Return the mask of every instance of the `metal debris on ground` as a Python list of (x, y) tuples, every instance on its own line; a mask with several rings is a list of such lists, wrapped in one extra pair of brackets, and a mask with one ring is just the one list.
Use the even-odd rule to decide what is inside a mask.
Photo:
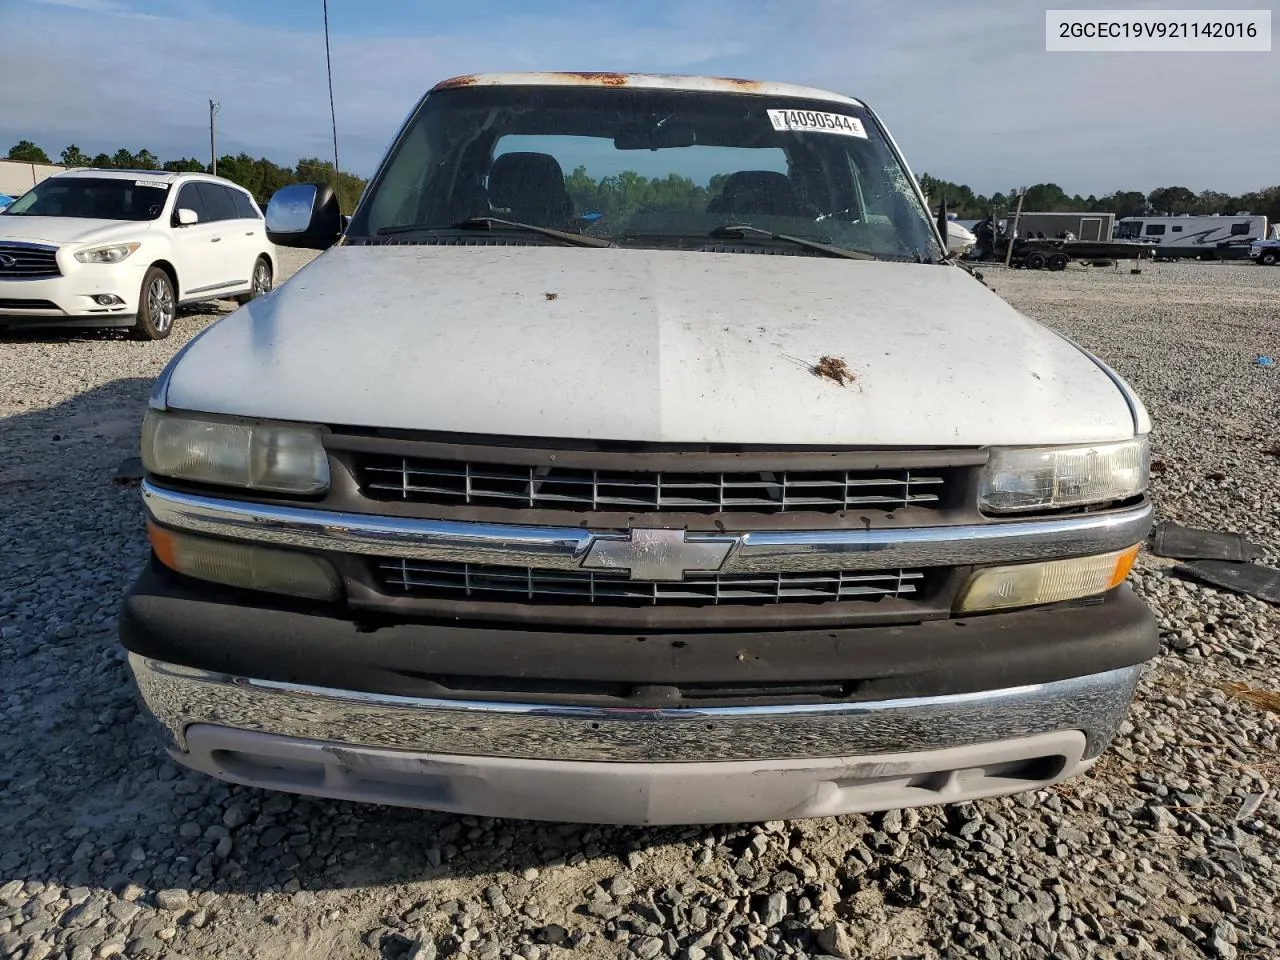
[(1158, 556), (1175, 559), (1199, 559), (1250, 562), (1263, 556), (1262, 548), (1236, 533), (1214, 531), (1185, 527), (1171, 521), (1165, 521), (1157, 525), (1150, 539), (1150, 550)]
[(547, 292), (543, 294), (547, 301), (553, 301), (557, 299), (560, 294), (552, 292)]
[(144, 468), (139, 457), (128, 457), (121, 462), (113, 478), (114, 482), (121, 485), (130, 485), (140, 482), (144, 475)]
[(1235, 818), (1238, 821), (1250, 818), (1255, 814), (1260, 807), (1263, 801), (1267, 797), (1267, 793), (1250, 793), (1245, 796), (1242, 801), (1241, 808)]
[(809, 371), (817, 377), (830, 380), (842, 386), (854, 381), (855, 377), (843, 359), (824, 355)]
[(1247, 595), (1275, 604), (1280, 604), (1280, 570), (1252, 563), (1212, 560), (1195, 560), (1175, 567), (1173, 573), (1184, 578), (1200, 582), (1233, 592)]

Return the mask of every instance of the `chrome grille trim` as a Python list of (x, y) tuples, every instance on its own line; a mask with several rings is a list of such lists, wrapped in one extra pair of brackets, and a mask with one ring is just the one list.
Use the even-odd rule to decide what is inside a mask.
[(514, 566), (438, 563), (401, 558), (375, 560), (375, 575), (382, 588), (409, 596), (442, 599), (468, 599), (572, 605), (691, 605), (706, 606), (863, 601), (918, 597), (923, 587), (923, 570), (848, 571), (757, 574), (691, 574), (682, 581), (634, 581), (624, 574), (586, 570), (563, 571)]
[[(566, 569), (579, 568), (597, 533), (616, 534), (573, 527), (548, 527), (433, 520), (340, 512), (304, 506), (284, 506), (185, 493), (159, 487), (149, 480), (143, 482), (143, 501), (158, 523), (199, 533), (280, 546), (369, 556)], [(1025, 562), (1077, 556), (1126, 548), (1144, 540), (1152, 525), (1152, 505), (1146, 501), (1125, 510), (1048, 518), (933, 527), (783, 531), (745, 533), (720, 572), (871, 570)]]
[(0, 280), (29, 280), (53, 278), (63, 276), (56, 258), (57, 247), (13, 241), (0, 241), (0, 253), (16, 260), (13, 266), (6, 266), (0, 261)]
[(552, 509), (721, 512), (747, 511), (777, 513), (799, 510), (833, 512), (868, 508), (894, 510), (910, 506), (939, 507), (947, 487), (944, 475), (936, 470), (895, 469), (721, 472), (629, 471), (538, 465), (501, 464), (361, 454), (356, 457), (356, 474), (363, 493), (372, 499), (433, 503), (447, 505)]

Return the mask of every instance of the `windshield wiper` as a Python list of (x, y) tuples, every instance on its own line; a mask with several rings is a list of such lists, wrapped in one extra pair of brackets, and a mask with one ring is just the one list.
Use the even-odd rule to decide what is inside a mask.
[(837, 257), (859, 260), (875, 260), (879, 258), (872, 255), (797, 236), (777, 233), (767, 229), (739, 223), (718, 226), (709, 233), (711, 237), (719, 239), (747, 234), (762, 236), (777, 241), (788, 242), (801, 247)]
[(568, 232), (547, 227), (488, 216), (478, 216), (444, 226), (421, 224), (399, 225), (380, 228), (375, 232), (380, 236), (384, 236), (415, 232), (432, 232), (446, 230), (491, 229), (495, 227), (526, 231), (549, 237), (573, 245), (587, 247), (609, 247), (613, 245), (611, 240)]

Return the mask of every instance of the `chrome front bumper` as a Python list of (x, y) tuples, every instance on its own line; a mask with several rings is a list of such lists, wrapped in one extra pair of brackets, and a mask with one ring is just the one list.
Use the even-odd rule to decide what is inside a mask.
[(467, 755), (557, 760), (663, 762), (816, 758), (858, 753), (897, 753), (976, 744), (1066, 729), (1080, 730), (1087, 736), (1086, 756), (1101, 752), (1123, 718), (1141, 670), (1141, 665), (1061, 681), (973, 693), (867, 702), (674, 709), (565, 706), (391, 696), (250, 679), (172, 665), (130, 654), (130, 664), (144, 701), (178, 750), (186, 749), (184, 731), (192, 724), (212, 724), (238, 729), (375, 747)]
[(166, 732), (174, 759), (225, 780), (300, 793), (496, 816), (620, 823), (684, 823), (822, 815), (945, 802), (1033, 789), (1085, 770), (1110, 741), (1125, 715), (1142, 668), (1138, 666), (1057, 682), (968, 694), (859, 703), (670, 710), (570, 707), (387, 696), (262, 681), (179, 667), (131, 654), (129, 661), (144, 703)]

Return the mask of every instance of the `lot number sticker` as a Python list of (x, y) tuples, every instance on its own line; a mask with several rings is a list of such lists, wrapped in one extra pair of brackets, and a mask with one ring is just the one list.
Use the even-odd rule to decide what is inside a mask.
[(867, 135), (861, 121), (856, 118), (838, 114), (812, 111), (771, 109), (767, 113), (774, 129), (779, 131), (818, 132), (857, 137), (866, 139)]

